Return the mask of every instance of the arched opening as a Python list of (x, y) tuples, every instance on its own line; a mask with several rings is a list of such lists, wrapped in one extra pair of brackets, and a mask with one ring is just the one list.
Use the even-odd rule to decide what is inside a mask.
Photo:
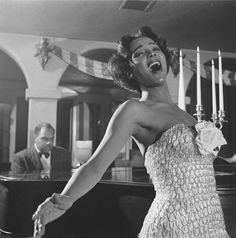
[(27, 88), (27, 84), (23, 73), (20, 68), (12, 58), (4, 52), (5, 51), (0, 50), (0, 165), (0, 169), (8, 169), (10, 165), (11, 154), (26, 147), (27, 145), (28, 106), (28, 103), (25, 99), (25, 89)]
[[(64, 98), (58, 102), (57, 129), (58, 136), (57, 137), (58, 143), (74, 152), (78, 151), (77, 147), (84, 146), (92, 146), (88, 152), (88, 156), (96, 149), (102, 138), (105, 132), (106, 128), (114, 107), (115, 107), (124, 100), (125, 100), (130, 93), (126, 90), (121, 89), (110, 80), (95, 77), (80, 71), (77, 69), (69, 65), (61, 78), (59, 86), (70, 88), (77, 92), (77, 95), (69, 98)], [(103, 49), (94, 49), (86, 52), (81, 56), (94, 60), (102, 62), (108, 62), (109, 59), (114, 52), (113, 49)], [(88, 141), (87, 145), (84, 141)], [(78, 158), (81, 156), (73, 156)], [(66, 136), (67, 140), (64, 140)]]

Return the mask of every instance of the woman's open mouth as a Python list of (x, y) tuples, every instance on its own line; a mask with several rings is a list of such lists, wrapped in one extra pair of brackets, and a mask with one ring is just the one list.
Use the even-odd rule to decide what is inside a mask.
[(154, 73), (159, 72), (157, 71), (161, 70), (162, 66), (161, 68), (161, 64), (160, 61), (154, 61), (156, 62), (152, 62), (149, 66), (150, 67), (148, 67), (151, 72)]

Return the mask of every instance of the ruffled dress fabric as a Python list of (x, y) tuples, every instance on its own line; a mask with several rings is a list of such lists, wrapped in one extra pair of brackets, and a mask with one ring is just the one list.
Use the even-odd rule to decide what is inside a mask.
[(194, 129), (184, 124), (178, 124), (165, 131), (162, 135), (156, 142), (148, 147), (145, 156), (145, 165), (148, 172), (153, 183), (156, 195), (148, 212), (144, 220), (142, 229), (138, 237), (141, 238), (229, 238), (225, 228), (223, 213), (219, 198), (216, 189), (216, 184), (214, 174), (213, 161), (215, 157), (213, 154), (203, 155), (199, 153), (195, 140), (197, 134)]

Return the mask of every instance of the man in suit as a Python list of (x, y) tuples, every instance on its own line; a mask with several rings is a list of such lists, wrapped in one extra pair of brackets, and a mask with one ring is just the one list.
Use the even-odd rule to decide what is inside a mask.
[(12, 172), (17, 173), (29, 172), (36, 171), (43, 171), (47, 173), (54, 172), (63, 171), (67, 171), (71, 169), (71, 156), (70, 152), (65, 149), (61, 147), (54, 146), (54, 140), (55, 130), (49, 123), (43, 122), (36, 126), (34, 132), (34, 145), (19, 152), (14, 155), (12, 159), (12, 164), (11, 168)]

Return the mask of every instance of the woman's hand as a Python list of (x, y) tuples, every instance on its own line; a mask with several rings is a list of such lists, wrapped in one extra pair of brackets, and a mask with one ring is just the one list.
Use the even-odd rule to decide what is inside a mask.
[(54, 220), (55, 220), (65, 213), (67, 209), (69, 209), (72, 205), (71, 199), (67, 196), (61, 196), (57, 194), (53, 193), (52, 197), (48, 198), (41, 204), (38, 207), (32, 218), (34, 221), (34, 233), (33, 237), (35, 238), (39, 238), (44, 235), (45, 231), (45, 225)]

